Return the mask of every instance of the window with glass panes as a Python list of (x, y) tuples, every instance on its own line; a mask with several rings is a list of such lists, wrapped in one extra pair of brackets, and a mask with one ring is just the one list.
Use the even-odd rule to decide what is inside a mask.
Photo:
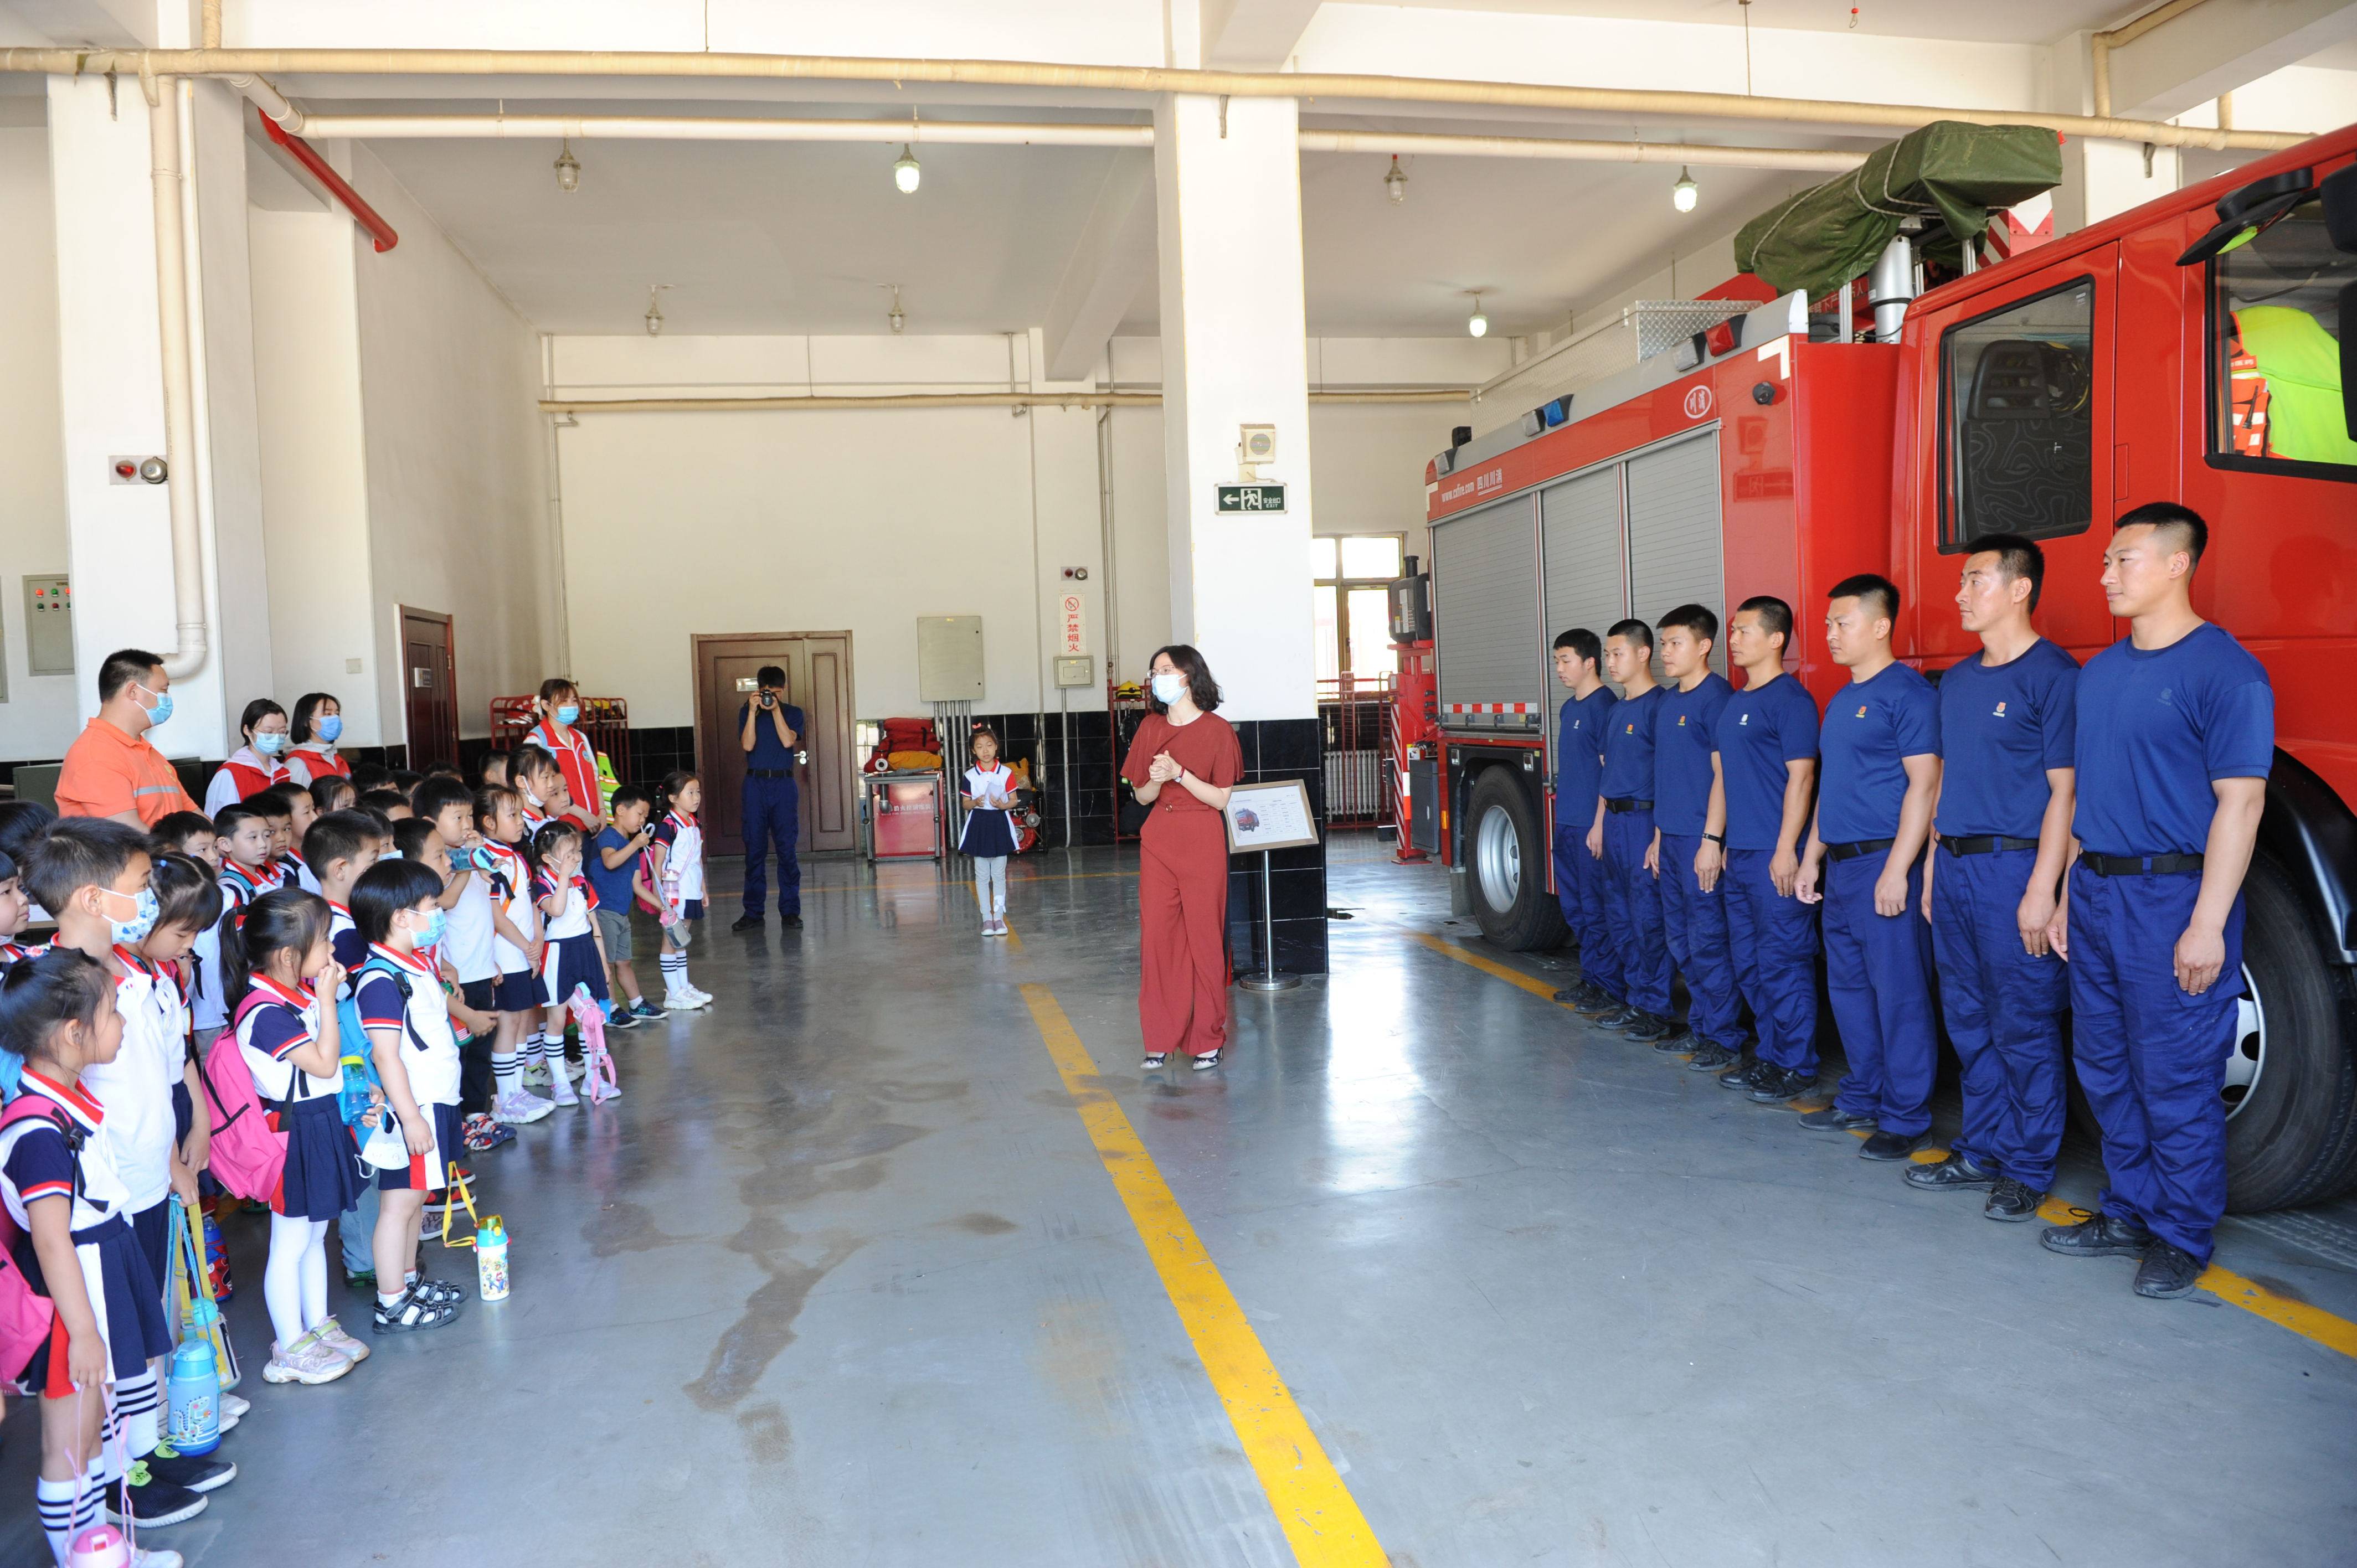
[(1403, 574), (1404, 535), (1394, 534), (1315, 536), (1312, 541), (1318, 680), (1331, 682), (1345, 675), (1369, 683), (1396, 670), (1390, 636), (1388, 585)]

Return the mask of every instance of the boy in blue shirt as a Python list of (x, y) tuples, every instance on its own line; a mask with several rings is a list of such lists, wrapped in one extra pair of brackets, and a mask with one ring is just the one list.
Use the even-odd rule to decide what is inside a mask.
[(1720, 709), (1716, 737), (1720, 774), (1711, 807), (1711, 821), (1723, 825), (1727, 850), (1722, 877), (1730, 950), (1742, 995), (1751, 1006), (1759, 1043), (1753, 1060), (1722, 1073), (1718, 1081), (1762, 1104), (1787, 1101), (1813, 1089), (1817, 1078), (1816, 913), (1796, 897), (1802, 844), (1811, 820), (1817, 767), (1819, 713), (1808, 689), (1784, 672), (1783, 662), (1793, 622), (1792, 607), (1780, 598), (1763, 596), (1745, 600), (1729, 624), (1729, 652), (1746, 680)]
[(1931, 1004), (1929, 926), (1919, 915), (1922, 865), (1940, 770), (1937, 706), (1932, 685), (1920, 672), (1896, 661), (1889, 644), (1900, 595), (1889, 580), (1868, 573), (1845, 579), (1830, 592), (1825, 624), (1829, 657), (1850, 671), (1851, 682), (1829, 701), (1821, 728), (1822, 789), (1795, 889), (1803, 902), (1822, 902), (1828, 993), (1849, 1067), (1833, 1104), (1801, 1117), (1810, 1130), (1840, 1133), (1874, 1127), (1860, 1151), (1863, 1158), (1904, 1161), (1927, 1142), (1937, 1047)]
[(652, 798), (647, 790), (636, 785), (623, 785), (614, 791), (609, 803), (610, 821), (595, 837), (593, 853), (584, 857), (584, 869), (598, 901), (593, 916), (599, 929), (617, 999), (608, 1026), (626, 1029), (665, 1018), (668, 1013), (651, 1004), (640, 992), (634, 973), (631, 912), (643, 883), (642, 860), (654, 831), (650, 823)]
[(1652, 674), (1652, 632), (1644, 621), (1631, 618), (1612, 626), (1605, 643), (1608, 672), (1625, 692), (1606, 730), (1599, 798), (1587, 838), (1587, 850), (1602, 863), (1613, 945), (1623, 983), (1622, 1005), (1600, 1012), (1581, 1008), (1608, 1027), (1620, 1028), (1632, 1039), (1651, 1043), (1682, 1035), (1684, 1027), (1671, 1018), (1669, 956), (1663, 939), (1660, 897), (1648, 861), (1653, 836), (1654, 743), (1663, 694)]
[(1553, 854), (1558, 900), (1580, 949), (1581, 976), (1577, 984), (1555, 993), (1555, 1001), (1607, 1011), (1623, 1007), (1622, 983), (1606, 907), (1601, 865), (1586, 844), (1600, 791), (1603, 736), (1618, 698), (1598, 674), (1603, 645), (1591, 629), (1575, 627), (1559, 634), (1553, 644), (1553, 662), (1559, 683), (1572, 692), (1559, 709), (1554, 809)]
[(2255, 845), (2274, 753), (2273, 694), (2265, 668), (2222, 628), (2202, 621), (2190, 605), (2190, 581), (2208, 541), (2204, 520), (2173, 502), (2137, 506), (2116, 521), (2101, 578), (2113, 616), (2131, 622), (2131, 635), (2092, 659), (2077, 679), (2075, 864), (2050, 934), (2069, 964), (2075, 1069), (2100, 1125), (2108, 1182), (2094, 1218), (2043, 1232), (2044, 1246), (2069, 1256), (2140, 1255), (2136, 1294), (2162, 1299), (2190, 1294), (2208, 1264), (2226, 1197), (2222, 1077), (2237, 1019), (2244, 909), (2241, 887)]
[(1948, 669), (1937, 688), (1943, 765), (1934, 816), (1935, 845), (1924, 879), (1946, 1029), (1963, 1067), (1963, 1125), (1947, 1159), (1907, 1167), (1905, 1180), (1925, 1190), (1987, 1190), (1985, 1216), (2015, 1223), (2033, 1219), (2051, 1184), (2065, 1117), (2061, 1024), (2068, 983), (2047, 933), (2069, 849), (2077, 661), (2031, 628), (2045, 566), (2040, 546), (2014, 534), (1993, 534), (1975, 540), (1961, 569), (1957, 604), (1964, 628), (1980, 636), (1985, 650)]
[(1688, 1035), (1656, 1042), (1657, 1051), (1692, 1050), (1689, 1067), (1696, 1070), (1721, 1070), (1742, 1058), (1742, 1032), (1720, 883), (1725, 839), (1723, 824), (1711, 822), (1711, 805), (1719, 782), (1714, 736), (1717, 721), (1732, 691), (1727, 681), (1708, 667), (1719, 628), (1717, 615), (1706, 607), (1690, 603), (1673, 609), (1657, 623), (1662, 667), (1668, 680), (1656, 725), (1654, 838), (1646, 856), (1659, 889), (1666, 949), (1689, 990)]

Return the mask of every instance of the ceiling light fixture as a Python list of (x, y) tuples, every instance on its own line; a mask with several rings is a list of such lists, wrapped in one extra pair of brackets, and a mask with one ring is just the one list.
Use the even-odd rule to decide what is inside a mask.
[(1673, 205), (1678, 212), (1691, 212), (1695, 209), (1698, 199), (1698, 187), (1687, 168), (1682, 166), (1680, 177), (1673, 186)]
[(663, 328), (664, 318), (660, 309), (660, 293), (676, 285), (655, 284), (650, 286), (650, 304), (644, 317), (646, 330), (650, 338), (659, 337)]
[(902, 155), (892, 166), (893, 179), (898, 189), (904, 194), (912, 194), (918, 190), (921, 176), (920, 164), (909, 144), (904, 144)]
[(1398, 156), (1394, 154), (1391, 158), (1390, 166), (1383, 179), (1390, 203), (1395, 206), (1404, 204), (1406, 194), (1407, 177), (1399, 163)]
[(569, 150), (569, 138), (563, 142), (560, 156), (554, 165), (560, 189), (568, 194), (578, 191), (581, 175), (581, 166), (577, 159)]
[(888, 319), (891, 332), (895, 335), (902, 334), (906, 319), (900, 300), (900, 285), (894, 284), (889, 285), (892, 292), (892, 306), (888, 316)]
[(1480, 307), (1480, 290), (1470, 291), (1474, 303), (1474, 307), (1467, 322), (1467, 330), (1471, 337), (1478, 338), (1485, 337), (1489, 329), (1489, 319)]

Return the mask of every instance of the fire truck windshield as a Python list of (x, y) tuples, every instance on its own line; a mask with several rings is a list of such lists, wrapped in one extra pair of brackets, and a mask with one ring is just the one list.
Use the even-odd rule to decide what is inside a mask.
[(2217, 361), (2212, 380), (2213, 450), (2219, 456), (2261, 463), (2309, 463), (2357, 468), (2357, 443), (2348, 435), (2341, 369), (2340, 293), (2357, 277), (2357, 257), (2332, 248), (2319, 202), (2311, 201), (2213, 259), (2211, 325)]

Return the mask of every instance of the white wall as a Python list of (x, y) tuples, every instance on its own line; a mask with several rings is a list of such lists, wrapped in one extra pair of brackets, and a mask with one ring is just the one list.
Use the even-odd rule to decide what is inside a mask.
[(31, 677), (27, 672), (23, 576), (68, 571), (69, 542), (63, 488), (58, 359), (58, 299), (47, 133), (40, 126), (0, 128), (0, 344), (5, 344), (5, 374), (0, 374), (0, 623), (5, 623), (0, 655), (5, 660), (7, 701), (0, 705), (0, 761), (51, 759), (60, 756), (80, 725), (72, 676)]
[(372, 673), (388, 743), (401, 720), (398, 606), (452, 615), (462, 736), (488, 735), (488, 700), (533, 690), (558, 664), (554, 629), (560, 585), (548, 500), (539, 338), (417, 206), (387, 168), (364, 150), (355, 150), (350, 177), (401, 236), (395, 249), (379, 255), (357, 226), (344, 226), (355, 260), (359, 360), (375, 632)]

